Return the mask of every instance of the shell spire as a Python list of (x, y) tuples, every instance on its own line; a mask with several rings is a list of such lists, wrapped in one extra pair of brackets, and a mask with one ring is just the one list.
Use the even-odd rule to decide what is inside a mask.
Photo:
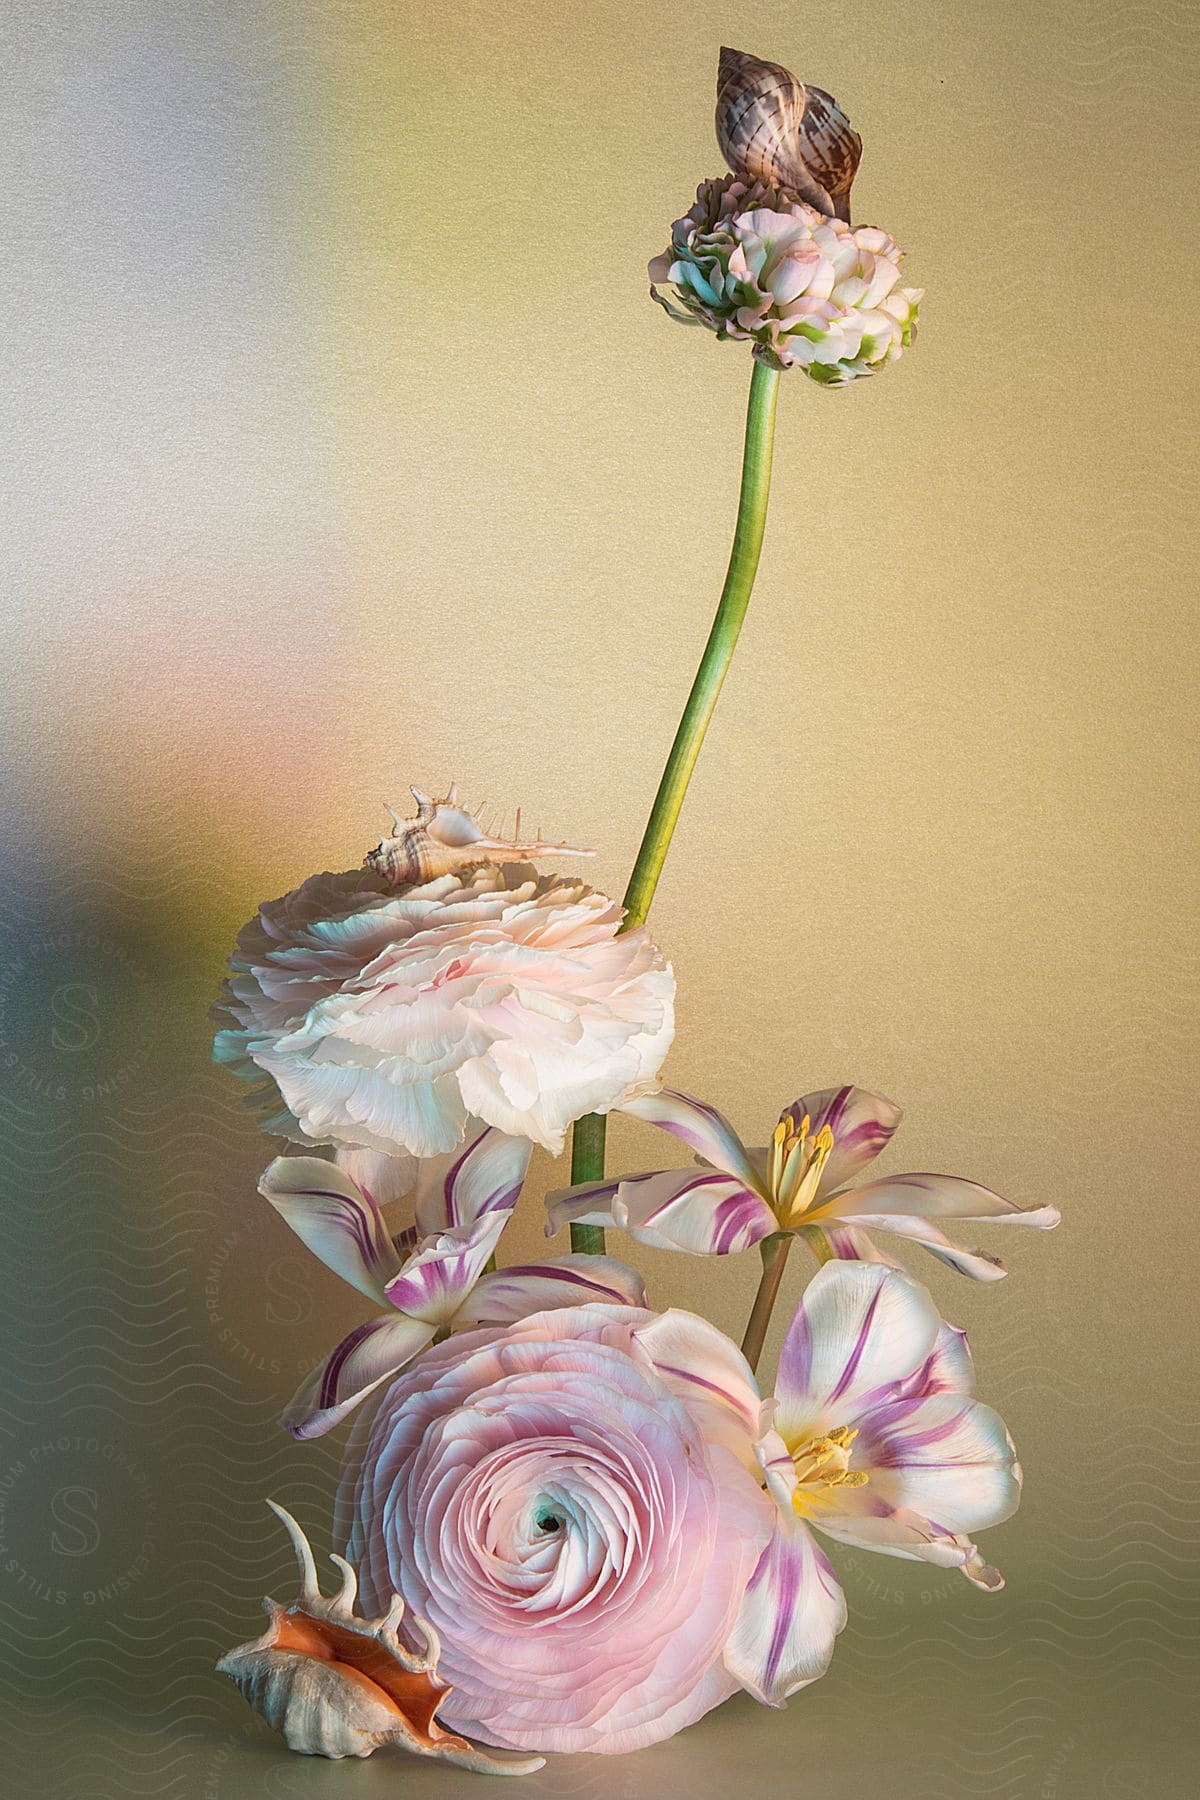
[(270, 1499), (267, 1504), (285, 1526), (296, 1553), (300, 1582), (297, 1597), (287, 1608), (267, 1598), (268, 1627), (262, 1636), (225, 1654), (216, 1665), (296, 1753), (338, 1758), (367, 1756), (385, 1744), (484, 1773), (528, 1774), (544, 1766), (544, 1758), (493, 1751), (450, 1732), (439, 1723), (435, 1713), (452, 1689), (437, 1673), (440, 1644), (434, 1629), (415, 1617), (410, 1622), (425, 1644), (421, 1652), (408, 1651), (397, 1636), (405, 1606), (395, 1594), (386, 1613), (373, 1621), (356, 1615), (357, 1577), (351, 1565), (336, 1553), (330, 1558), (342, 1576), (338, 1592), (332, 1598), (321, 1595), (311, 1546), (294, 1516)]
[(850, 223), (850, 190), (861, 159), (862, 142), (839, 103), (824, 90), (803, 82), (781, 66), (724, 46), (720, 51), (717, 87), (716, 127), (719, 146), (733, 175), (749, 183), (760, 181), (791, 193), (824, 214)]
[(533, 862), (549, 856), (591, 856), (595, 852), (563, 843), (545, 842), (538, 837), (520, 840), (520, 810), (517, 814), (517, 839), (507, 840), (484, 831), (476, 816), (458, 804), (456, 788), (452, 786), (445, 798), (437, 801), (414, 787), (411, 791), (418, 805), (415, 817), (405, 818), (389, 805), (387, 809), (395, 823), (393, 832), (365, 857), (365, 865), (395, 886), (419, 883), (479, 865)]

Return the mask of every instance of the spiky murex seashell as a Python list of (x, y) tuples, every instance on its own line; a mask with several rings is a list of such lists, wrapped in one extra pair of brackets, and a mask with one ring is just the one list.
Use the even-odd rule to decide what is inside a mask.
[(826, 215), (850, 222), (849, 195), (862, 153), (862, 143), (838, 102), (825, 91), (800, 81), (784, 67), (723, 46), (719, 58), (716, 116), (718, 143), (732, 173), (747, 182), (762, 181), (790, 192)]
[(388, 1742), (417, 1755), (435, 1757), (481, 1773), (526, 1774), (545, 1766), (543, 1757), (515, 1755), (483, 1748), (443, 1728), (434, 1715), (452, 1688), (436, 1674), (441, 1645), (432, 1627), (414, 1616), (412, 1620), (425, 1643), (424, 1652), (412, 1653), (401, 1644), (397, 1629), (405, 1612), (402, 1600), (394, 1594), (387, 1614), (369, 1621), (354, 1614), (358, 1578), (349, 1563), (336, 1553), (330, 1557), (343, 1576), (336, 1596), (321, 1595), (311, 1546), (299, 1524), (281, 1505), (266, 1502), (284, 1524), (295, 1550), (301, 1578), (297, 1600), (285, 1608), (267, 1597), (268, 1628), (260, 1638), (230, 1651), (217, 1662), (216, 1671), (229, 1675), (249, 1703), (281, 1734), (292, 1751), (336, 1759), (367, 1756)]
[(482, 864), (503, 864), (535, 861), (546, 856), (591, 856), (593, 851), (559, 843), (546, 843), (539, 839), (520, 841), (520, 811), (516, 823), (517, 840), (508, 841), (485, 834), (476, 817), (458, 805), (454, 786), (443, 800), (435, 800), (414, 788), (410, 790), (419, 805), (415, 819), (402, 818), (392, 807), (388, 807), (396, 829), (365, 857), (365, 866), (397, 886), (426, 881)]

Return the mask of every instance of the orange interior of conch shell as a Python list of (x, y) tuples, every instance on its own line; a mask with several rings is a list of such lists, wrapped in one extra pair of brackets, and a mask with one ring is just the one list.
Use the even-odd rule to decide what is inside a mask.
[(342, 1627), (329, 1620), (287, 1608), (276, 1617), (273, 1649), (293, 1652), (337, 1665), (342, 1676), (373, 1690), (375, 1699), (385, 1698), (414, 1735), (430, 1745), (451, 1736), (437, 1722), (433, 1714), (447, 1693), (447, 1684), (429, 1672), (404, 1670), (378, 1641)]

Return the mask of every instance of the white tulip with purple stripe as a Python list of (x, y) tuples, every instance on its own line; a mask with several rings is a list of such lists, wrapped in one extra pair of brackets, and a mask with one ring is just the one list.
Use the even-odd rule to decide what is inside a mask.
[(970, 1180), (939, 1174), (901, 1174), (855, 1185), (852, 1179), (888, 1145), (902, 1114), (887, 1098), (852, 1086), (808, 1092), (783, 1112), (768, 1147), (748, 1149), (719, 1111), (688, 1095), (668, 1089), (627, 1102), (619, 1109), (673, 1134), (695, 1151), (703, 1168), (651, 1172), (559, 1190), (547, 1196), (549, 1236), (569, 1222), (624, 1229), (641, 1242), (703, 1256), (741, 1252), (773, 1234), (817, 1230), (834, 1257), (897, 1266), (873, 1244), (869, 1231), (883, 1231), (918, 1244), (959, 1273), (992, 1282), (1007, 1272), (992, 1254), (958, 1247), (942, 1230), (940, 1221), (1022, 1225), (1047, 1230), (1059, 1224), (1059, 1209), (1050, 1205), (1024, 1209)]
[[(284, 1416), (285, 1427), (300, 1439), (317, 1438), (338, 1424), (374, 1389), (404, 1368), (438, 1336), (468, 1326), (508, 1324), (534, 1313), (580, 1304), (645, 1305), (642, 1279), (614, 1258), (579, 1255), (499, 1270), (487, 1269), (519, 1194), (531, 1155), (531, 1143), (485, 1127), (452, 1154), (418, 1163), (357, 1152), (333, 1162), (308, 1156), (279, 1157), (266, 1170), (259, 1189), (314, 1254), (358, 1291), (390, 1311), (354, 1329), (300, 1387)], [(368, 1181), (391, 1199), (411, 1185), (415, 1223), (393, 1236)]]
[(726, 1655), (726, 1665), (759, 1700), (774, 1706), (824, 1673), (846, 1616), (845, 1601), (831, 1565), (812, 1533), (897, 1557), (959, 1568), (978, 1588), (997, 1590), (1003, 1578), (982, 1560), (970, 1534), (1010, 1517), (1019, 1502), (1021, 1474), (1007, 1430), (996, 1412), (972, 1399), (972, 1365), (963, 1334), (942, 1322), (927, 1290), (900, 1271), (877, 1264), (830, 1262), (808, 1286), (786, 1335), (778, 1376), (774, 1424), (756, 1446), (765, 1482), (777, 1505), (777, 1527), (749, 1585)]

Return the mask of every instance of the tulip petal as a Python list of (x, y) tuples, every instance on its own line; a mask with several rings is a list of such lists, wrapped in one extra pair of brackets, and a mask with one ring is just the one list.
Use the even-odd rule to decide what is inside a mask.
[(903, 1273), (875, 1263), (833, 1261), (822, 1266), (805, 1291), (784, 1339), (776, 1387), (777, 1401), (776, 1428), (790, 1446), (813, 1433), (855, 1421), (863, 1401), (911, 1375), (925, 1361), (937, 1341), (941, 1321), (928, 1291)]
[(831, 1194), (877, 1156), (890, 1140), (902, 1117), (901, 1109), (884, 1096), (850, 1085), (817, 1090), (804, 1094), (781, 1116), (790, 1114), (797, 1123), (807, 1114), (810, 1120), (810, 1131), (814, 1136), (827, 1126), (833, 1135), (834, 1145), (822, 1175), (818, 1195)]
[(384, 1301), (386, 1283), (397, 1271), (398, 1261), (380, 1211), (372, 1198), (335, 1164), (316, 1157), (276, 1157), (261, 1177), (258, 1189), (307, 1247), (337, 1274), (373, 1301)]
[(416, 1216), (423, 1236), (471, 1224), (488, 1212), (511, 1211), (522, 1189), (533, 1146), (527, 1138), (513, 1138), (489, 1126), (476, 1129), (465, 1143), (448, 1156), (424, 1160), (418, 1167), (416, 1189)]
[(341, 1422), (369, 1392), (403, 1368), (429, 1344), (436, 1332), (433, 1324), (393, 1314), (371, 1321), (351, 1332), (303, 1383), (290, 1404), (282, 1422), (291, 1435), (302, 1441), (320, 1437)]
[(758, 1477), (757, 1445), (762, 1436), (766, 1411), (753, 1371), (743, 1355), (726, 1335), (698, 1315), (672, 1308), (634, 1331), (634, 1338), (652, 1359), (658, 1377), (702, 1420), (706, 1437), (724, 1444)]
[(419, 1166), (418, 1159), (407, 1154), (393, 1155), (354, 1146), (339, 1146), (335, 1154), (335, 1165), (381, 1208), (410, 1195), (414, 1189)]
[(906, 1380), (896, 1386), (891, 1398), (904, 1399), (923, 1397), (938, 1393), (972, 1394), (974, 1390), (974, 1366), (966, 1332), (943, 1322), (932, 1351), (924, 1363)]
[(646, 1306), (645, 1284), (637, 1273), (615, 1258), (589, 1255), (570, 1255), (535, 1265), (515, 1265), (483, 1275), (456, 1315), (455, 1326), (510, 1324), (541, 1311), (585, 1304), (627, 1305), (640, 1308)]
[[(870, 1243), (866, 1228), (889, 1233), (919, 1245), (940, 1261), (968, 1278), (984, 1282), (993, 1282), (1005, 1278), (1007, 1270), (1001, 1259), (983, 1250), (966, 1250), (957, 1245), (933, 1222), (925, 1219), (885, 1215), (867, 1215), (856, 1221), (856, 1227), (832, 1227), (828, 1232), (830, 1239), (852, 1229), (859, 1243)], [(890, 1261), (875, 1249), (875, 1260)]]
[(893, 1216), (999, 1222), (1049, 1230), (1058, 1225), (1062, 1216), (1054, 1205), (1023, 1209), (983, 1186), (962, 1178), (923, 1172), (889, 1176), (839, 1192), (819, 1201), (805, 1221), (814, 1224), (826, 1218), (858, 1224), (868, 1217)]
[(847, 1611), (844, 1595), (826, 1555), (803, 1524), (781, 1524), (761, 1557), (749, 1584), (725, 1651), (725, 1666), (757, 1700), (773, 1707), (782, 1706), (790, 1694), (818, 1679), (829, 1666), (837, 1636), (846, 1623)]
[(757, 1185), (757, 1178), (747, 1150), (733, 1128), (719, 1111), (693, 1097), (674, 1090), (665, 1089), (626, 1101), (618, 1110), (630, 1114), (669, 1132), (689, 1145), (695, 1152), (716, 1169), (734, 1177), (753, 1190)]
[(737, 1179), (724, 1173), (671, 1170), (556, 1192), (547, 1196), (550, 1233), (569, 1220), (628, 1230), (636, 1240), (660, 1248), (680, 1250), (693, 1255), (723, 1255), (745, 1250), (779, 1228), (773, 1213), (765, 1200)]
[(882, 1500), (895, 1509), (918, 1514), (943, 1536), (969, 1533), (1003, 1521), (1016, 1510), (1020, 1498), (1021, 1476), (1012, 1442), (1002, 1419), (990, 1408), (960, 1393), (942, 1392), (918, 1398), (895, 1400), (873, 1408), (857, 1420), (859, 1432), (851, 1459), (852, 1467), (868, 1472), (867, 1487), (844, 1491), (849, 1502), (858, 1494)]
[(507, 1211), (485, 1214), (476, 1222), (425, 1238), (395, 1276), (386, 1284), (385, 1296), (393, 1308), (436, 1327), (450, 1326), (482, 1274), (510, 1217)]

